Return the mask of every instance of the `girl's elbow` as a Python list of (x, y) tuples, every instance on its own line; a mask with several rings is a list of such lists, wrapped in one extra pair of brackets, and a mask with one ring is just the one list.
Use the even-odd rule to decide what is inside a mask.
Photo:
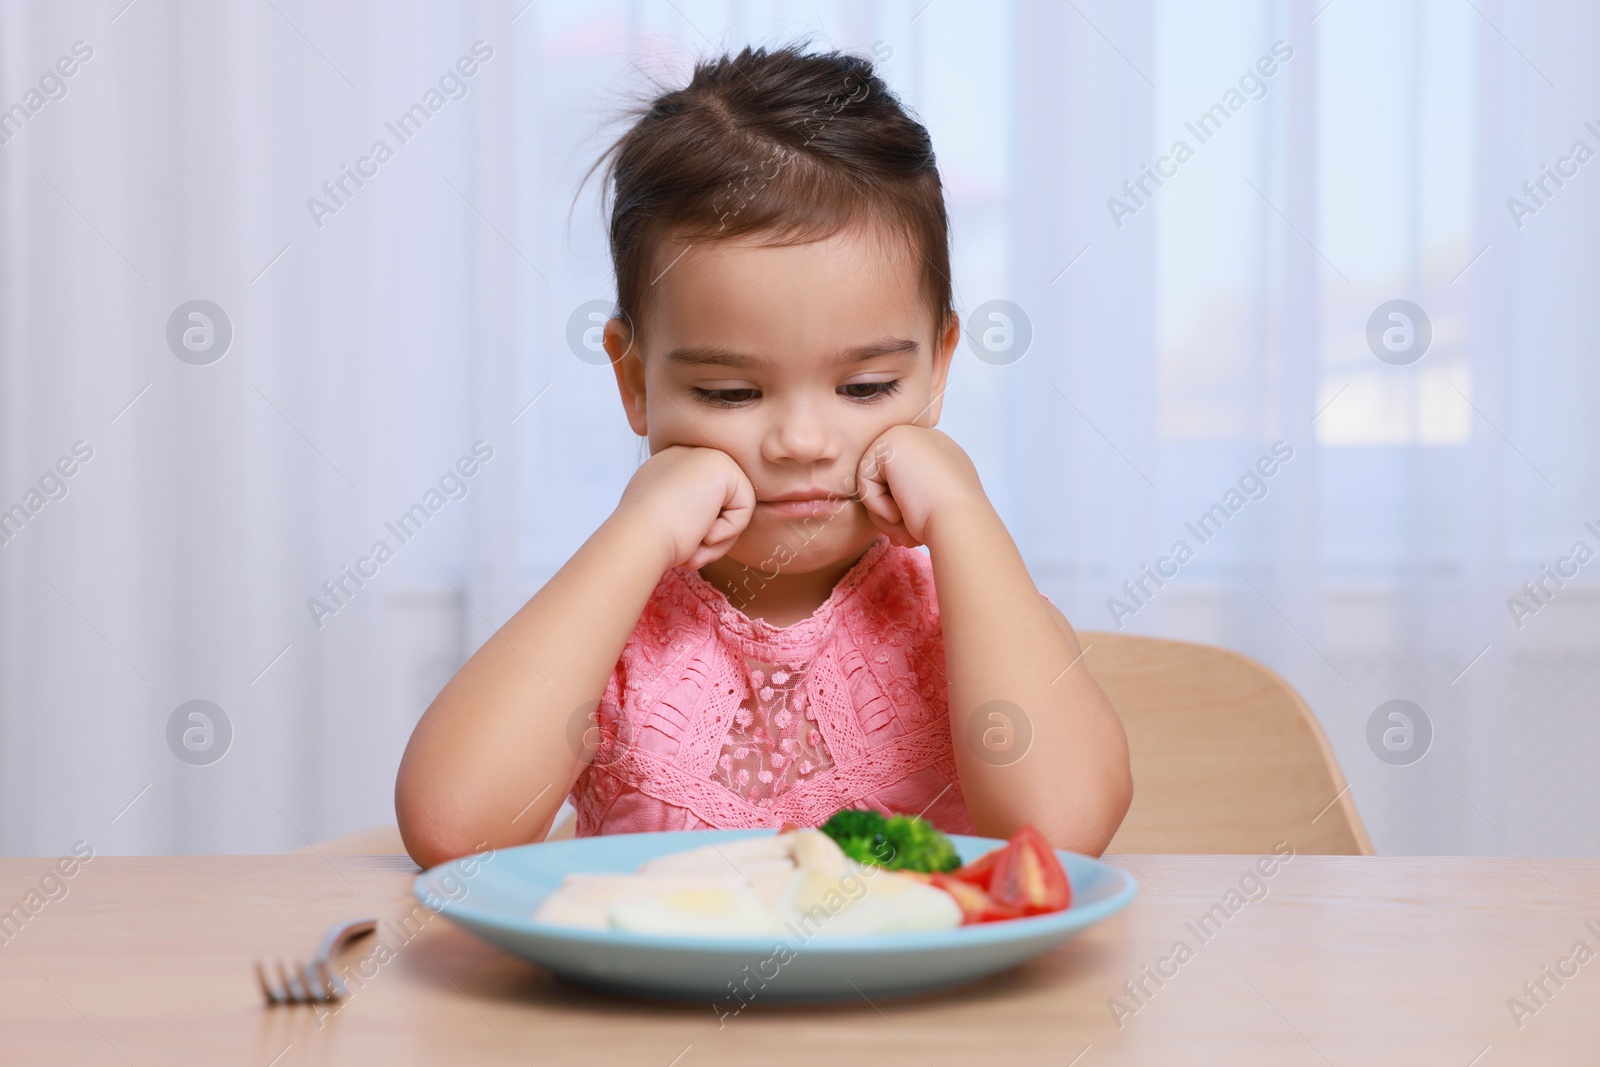
[(400, 836), (408, 854), (419, 867), (426, 869), (483, 851), (491, 844), (480, 835), (475, 836), (464, 824), (453, 824), (448, 820), (429, 818), (421, 819), (400, 817), (399, 822)]
[(559, 810), (559, 803), (539, 805), (524, 804), (520, 813), (508, 815), (512, 807), (473, 796), (464, 797), (439, 789), (407, 788), (403, 778), (396, 787), (396, 816), (402, 842), (411, 858), (424, 869), (491, 849), (513, 847), (545, 839)]
[(1105, 784), (1102, 815), (1104, 819), (1099, 836), (1101, 844), (1093, 855), (1099, 856), (1109, 847), (1131, 807), (1134, 790), (1134, 782), (1127, 758), (1125, 753)]
[(1121, 825), (1131, 807), (1135, 786), (1130, 766), (1125, 759), (1122, 764), (1114, 792), (1112, 825), (1111, 832), (1115, 834), (1115, 829)]
[(467, 853), (457, 845), (458, 836), (452, 833), (446, 821), (415, 813), (411, 806), (397, 795), (396, 812), (400, 836), (407, 853), (420, 868), (428, 869)]
[(1060, 825), (1045, 835), (1058, 847), (1097, 858), (1108, 850), (1131, 805), (1134, 780), (1124, 767), (1122, 773), (1109, 776), (1100, 786), (1097, 796), (1085, 802), (1079, 801), (1061, 814)]
[(1125, 732), (1119, 728), (1117, 732), (1117, 743), (1108, 758), (1109, 769), (1103, 784), (1103, 840), (1102, 851), (1109, 846), (1131, 807), (1134, 793), (1134, 781), (1132, 773), (1130, 752)]
[(471, 853), (475, 850), (467, 823), (444, 799), (406, 776), (402, 767), (402, 773), (397, 780), (395, 794), (395, 811), (400, 836), (408, 855), (424, 870)]
[(1107, 820), (1100, 838), (1103, 843), (1093, 854), (1098, 857), (1108, 848), (1123, 822), (1131, 806), (1134, 786), (1131, 774), (1124, 774), (1111, 791), (1107, 799)]

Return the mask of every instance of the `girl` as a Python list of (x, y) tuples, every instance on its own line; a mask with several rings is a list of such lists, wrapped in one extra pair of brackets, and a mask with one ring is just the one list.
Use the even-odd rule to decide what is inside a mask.
[(1031, 822), (1058, 846), (1099, 856), (1124, 817), (1133, 790), (1121, 721), (1085, 666), (1073, 627), (1036, 588), (965, 452), (935, 426), (959, 332), (951, 291), (946, 210), (930, 140), (861, 57), (747, 48), (697, 67), (687, 87), (660, 96), (610, 151), (610, 243), (619, 301), (603, 333), (628, 422), (651, 447), (609, 518), (447, 684), (415, 727), (398, 774), (395, 804), (406, 849), (424, 868), (477, 849), (542, 840), (569, 794), (577, 810), (576, 834), (819, 824), (843, 806), (920, 814), (945, 831), (1003, 837)]

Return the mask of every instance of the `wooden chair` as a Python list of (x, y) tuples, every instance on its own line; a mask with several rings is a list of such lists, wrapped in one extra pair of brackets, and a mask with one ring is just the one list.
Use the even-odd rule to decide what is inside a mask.
[[(1083, 630), (1084, 661), (1119, 711), (1129, 739), (1135, 788), (1133, 804), (1107, 850), (1124, 853), (1214, 853), (1267, 854), (1285, 840), (1300, 854), (1372, 855), (1373, 849), (1324, 734), (1306, 704), (1283, 679), (1258, 662), (1222, 648), (1179, 641)], [(330, 854), (404, 854), (397, 827), (392, 824), (347, 835), (294, 851)], [(570, 815), (551, 831), (550, 840), (572, 837), (573, 821)]]
[(1084, 660), (1120, 714), (1129, 740), (1136, 795), (1108, 850), (1126, 853), (1270, 853), (1277, 841), (1286, 841), (1300, 854), (1373, 855), (1373, 849), (1326, 737), (1304, 701), (1281, 677), (1252, 659), (1220, 647), (1107, 632), (1081, 631)]

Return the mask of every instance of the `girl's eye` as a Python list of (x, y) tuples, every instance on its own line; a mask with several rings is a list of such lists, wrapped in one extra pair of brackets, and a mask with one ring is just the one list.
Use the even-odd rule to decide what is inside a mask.
[(698, 400), (715, 405), (726, 406), (738, 406), (749, 401), (759, 394), (758, 390), (750, 388), (719, 390), (707, 390), (696, 387), (691, 387), (691, 393)]
[[(859, 400), (874, 400), (892, 395), (900, 389), (902, 384), (900, 379), (881, 382), (868, 382), (852, 383), (839, 387), (842, 395)], [(865, 392), (851, 392), (851, 390), (868, 390)]]
[[(727, 407), (742, 406), (759, 397), (760, 390), (753, 388), (710, 390), (691, 386), (690, 390), (695, 399), (708, 404)], [(902, 381), (897, 379), (883, 382), (868, 382), (852, 383), (839, 387), (840, 394), (857, 401), (874, 401), (896, 393), (902, 386)]]

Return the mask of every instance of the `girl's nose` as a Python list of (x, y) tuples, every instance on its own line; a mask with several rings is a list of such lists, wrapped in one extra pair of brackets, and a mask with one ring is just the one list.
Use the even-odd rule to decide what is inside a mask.
[(770, 462), (811, 463), (830, 458), (832, 433), (817, 405), (803, 400), (786, 405), (775, 413), (775, 421), (767, 428), (763, 449), (765, 458)]

